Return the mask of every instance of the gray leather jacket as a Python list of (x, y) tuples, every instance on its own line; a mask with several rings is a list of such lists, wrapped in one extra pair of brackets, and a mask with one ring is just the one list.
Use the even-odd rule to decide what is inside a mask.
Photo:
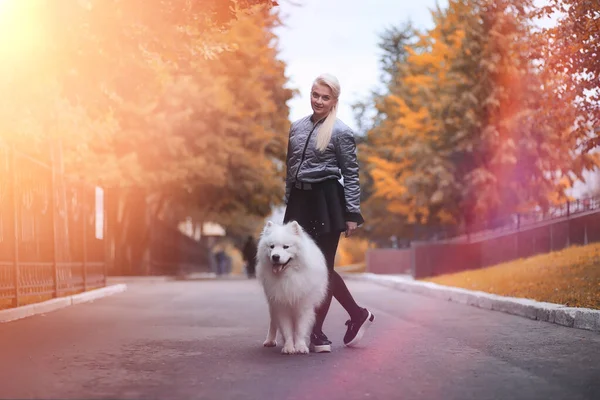
[(288, 145), (285, 203), (287, 204), (292, 187), (295, 181), (310, 183), (314, 183), (334, 178), (339, 179), (343, 177), (344, 190), (347, 214), (360, 214), (360, 201), (359, 168), (356, 152), (356, 145), (352, 129), (338, 119), (333, 128), (331, 140), (325, 151), (321, 152), (316, 149), (316, 138), (319, 124), (315, 125), (308, 116), (294, 122), (291, 126)]

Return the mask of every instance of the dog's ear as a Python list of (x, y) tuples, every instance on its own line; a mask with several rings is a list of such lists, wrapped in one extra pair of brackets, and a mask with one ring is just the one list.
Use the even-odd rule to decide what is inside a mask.
[(294, 233), (297, 235), (301, 235), (302, 231), (302, 227), (296, 221), (292, 221), (290, 224), (292, 228)]
[(272, 221), (267, 221), (267, 223), (265, 225), (263, 229), (263, 233), (266, 232), (274, 225)]

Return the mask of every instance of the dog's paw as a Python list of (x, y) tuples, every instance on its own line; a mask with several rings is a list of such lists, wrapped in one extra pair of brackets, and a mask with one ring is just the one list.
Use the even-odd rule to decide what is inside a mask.
[(281, 351), (282, 354), (294, 354), (296, 353), (295, 349), (293, 345), (288, 344), (283, 347)]
[(263, 344), (264, 347), (273, 347), (277, 346), (277, 341), (275, 340), (270, 340), (268, 339), (264, 341)]
[(309, 354), (309, 347), (304, 343), (300, 343), (295, 346), (295, 352), (298, 354)]

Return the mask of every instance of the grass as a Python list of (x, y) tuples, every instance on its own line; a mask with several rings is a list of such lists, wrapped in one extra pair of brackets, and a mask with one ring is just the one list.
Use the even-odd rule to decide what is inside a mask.
[(508, 296), (525, 298), (577, 307), (600, 309), (600, 244), (596, 243), (591, 245), (571, 247), (558, 252), (554, 252), (517, 260), (486, 268), (428, 278), (423, 280), (440, 284)]

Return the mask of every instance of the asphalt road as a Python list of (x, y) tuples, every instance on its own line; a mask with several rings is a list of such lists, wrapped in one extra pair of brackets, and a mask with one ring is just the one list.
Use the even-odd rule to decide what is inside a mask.
[(345, 399), (461, 399), (542, 399), (600, 399), (600, 334), (555, 325), (392, 290), (370, 283), (348, 282), (355, 297), (376, 314), (375, 322), (359, 348), (349, 349), (342, 346), (346, 315), (335, 300), (324, 330), (334, 342), (333, 353), (290, 356), (280, 355), (280, 348), (262, 348), (268, 322), (266, 303), (256, 281), (224, 280), (129, 284), (128, 292), (50, 313), (0, 325), (0, 398), (195, 399), (328, 400)]

